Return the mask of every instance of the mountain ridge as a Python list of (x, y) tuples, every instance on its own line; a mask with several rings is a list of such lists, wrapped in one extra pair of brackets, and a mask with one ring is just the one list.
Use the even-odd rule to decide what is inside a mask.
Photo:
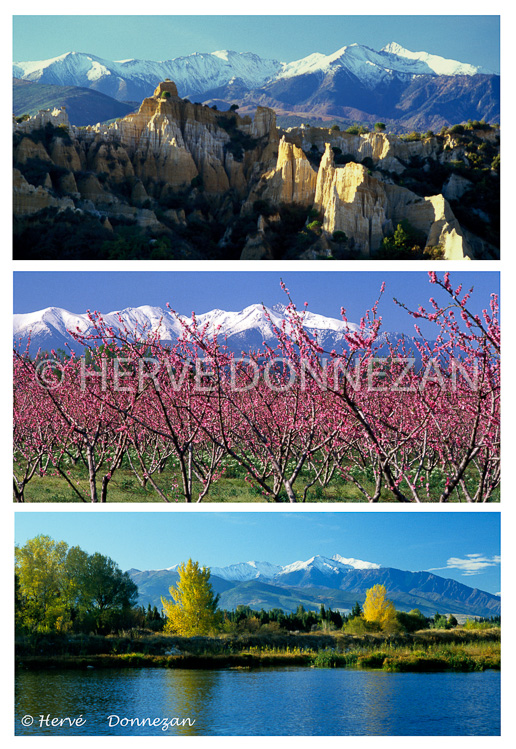
[[(370, 120), (376, 118), (407, 119), (406, 127), (412, 126), (404, 113), (405, 92), (433, 80), (434, 110), (439, 111), (447, 103), (446, 120), (434, 111), (424, 117), (421, 126), (438, 127), (437, 116), (442, 124), (454, 124), (461, 107), (452, 105), (446, 91), (454, 79), (469, 104), (461, 109), (472, 119), (486, 118), (491, 121), (500, 115), (495, 90), (479, 105), (475, 78), (485, 76), (484, 89), (489, 81), (500, 76), (481, 67), (425, 52), (413, 52), (392, 41), (379, 51), (362, 44), (349, 44), (330, 54), (316, 52), (298, 60), (287, 62), (261, 57), (251, 52), (238, 53), (231, 50), (221, 50), (209, 53), (198, 52), (164, 61), (141, 60), (135, 59), (112, 61), (84, 52), (68, 52), (49, 60), (13, 62), (13, 75), (21, 80), (47, 84), (84, 87), (107, 95), (121, 102), (138, 101), (150, 95), (159, 81), (166, 79), (175, 80), (180, 96), (219, 104), (221, 108), (228, 109), (231, 103), (238, 103), (245, 111), (258, 105), (273, 107), (281, 114), (283, 109), (291, 116), (302, 113), (319, 117)], [(469, 84), (460, 83), (459, 79), (469, 80)]]
[[(211, 568), (211, 581), (215, 592), (220, 594), (220, 608), (235, 608), (240, 605), (269, 609), (280, 607), (294, 612), (299, 604), (316, 611), (322, 603), (348, 612), (356, 601), (363, 603), (367, 590), (377, 584), (385, 585), (389, 599), (401, 610), (420, 609), (424, 615), (432, 616), (435, 612), (477, 616), (492, 616), (500, 613), (500, 598), (486, 591), (471, 587), (450, 578), (444, 578), (427, 571), (406, 571), (349, 558), (347, 565), (339, 560), (344, 558), (336, 554), (332, 559), (317, 555), (304, 562), (277, 565), (266, 562), (249, 562)], [(178, 581), (177, 565), (161, 570), (128, 570), (129, 575), (139, 587), (141, 605), (160, 605), (161, 596), (167, 597), (169, 587)], [(371, 566), (365, 569), (358, 566), (366, 564)], [(253, 568), (257, 574), (251, 578)]]
[[(216, 333), (219, 340), (225, 340), (230, 349), (238, 351), (262, 346), (264, 342), (271, 343), (277, 340), (275, 329), (280, 330), (284, 323), (288, 327), (288, 317), (282, 304), (269, 308), (260, 304), (252, 304), (239, 311), (228, 311), (216, 309), (194, 316), (199, 330), (205, 328), (209, 337)], [(79, 314), (57, 307), (48, 307), (35, 312), (13, 314), (13, 342), (22, 351), (30, 342), (29, 353), (33, 355), (39, 350), (56, 350), (65, 346), (73, 351), (82, 352), (83, 346), (74, 341), (70, 331), (77, 331), (86, 336), (94, 333), (94, 327), (87, 312)], [(148, 333), (161, 330), (160, 339), (164, 342), (175, 341), (184, 335), (184, 326), (192, 325), (192, 318), (184, 315), (175, 316), (170, 310), (148, 305), (101, 314), (105, 325), (120, 328), (119, 315), (129, 330), (139, 333)], [(303, 325), (323, 346), (332, 347), (344, 341), (345, 334), (360, 331), (360, 325), (315, 313), (299, 311), (303, 318)], [(386, 343), (388, 339), (411, 338), (395, 331), (381, 333), (380, 342)]]
[(139, 105), (121, 102), (103, 93), (87, 88), (75, 86), (62, 86), (54, 84), (45, 84), (13, 78), (13, 116), (27, 115), (34, 116), (41, 110), (49, 109), (57, 106), (66, 108), (70, 123), (79, 126), (85, 126), (89, 124), (125, 116), (134, 110)]

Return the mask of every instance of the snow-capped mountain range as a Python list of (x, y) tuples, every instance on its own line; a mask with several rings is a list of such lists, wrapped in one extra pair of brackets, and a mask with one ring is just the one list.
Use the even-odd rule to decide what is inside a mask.
[[(253, 304), (240, 311), (234, 312), (217, 309), (195, 316), (199, 330), (206, 327), (208, 335), (217, 335), (220, 342), (226, 340), (230, 348), (238, 350), (261, 345), (264, 341), (270, 342), (275, 339), (274, 327), (281, 329), (282, 324), (289, 324), (284, 305), (276, 305), (271, 309), (259, 304)], [(50, 307), (36, 312), (13, 315), (13, 337), (15, 344), (23, 350), (30, 340), (30, 353), (36, 353), (38, 349), (47, 350), (69, 348), (79, 353), (83, 348), (73, 340), (70, 331), (88, 335), (95, 331), (87, 313), (78, 314), (56, 307)], [(176, 317), (167, 309), (149, 306), (142, 306), (108, 313), (102, 316), (105, 323), (115, 329), (120, 328), (119, 316), (123, 320), (128, 329), (138, 333), (158, 331), (162, 341), (175, 341), (183, 335), (184, 329), (182, 324), (191, 325), (193, 320), (185, 316)], [(304, 315), (304, 327), (312, 333), (316, 333), (321, 344), (338, 342), (346, 333), (359, 330), (357, 325), (307, 311)]]
[[(278, 583), (293, 573), (310, 573), (313, 569), (327, 577), (338, 575), (346, 571), (356, 569), (380, 569), (380, 564), (350, 558), (346, 559), (338, 555), (328, 558), (317, 555), (305, 561), (298, 561), (284, 566), (272, 564), (268, 562), (251, 561), (234, 564), (224, 567), (211, 567), (211, 574), (226, 580), (238, 582), (253, 580), (269, 581), (274, 579)], [(167, 569), (171, 571), (177, 571), (179, 563)]]
[[(399, 610), (409, 611), (417, 607), (428, 617), (436, 612), (463, 615), (492, 616), (500, 613), (500, 597), (479, 589), (470, 587), (450, 578), (444, 578), (427, 571), (411, 572), (383, 566), (377, 563), (335, 555), (331, 557), (316, 555), (307, 560), (280, 565), (264, 561), (252, 561), (233, 564), (223, 567), (210, 566), (212, 588), (220, 597), (220, 608), (233, 609), (241, 605), (249, 606), (255, 610), (277, 608), (294, 612), (299, 605), (312, 610), (318, 610), (321, 604), (348, 613), (357, 600), (363, 604), (367, 590), (377, 584), (385, 586), (388, 597)], [(158, 570), (145, 570), (131, 569), (127, 572), (139, 588), (139, 602), (146, 607), (149, 603), (161, 607), (161, 598), (169, 596), (169, 587), (177, 585), (179, 577), (177, 570), (180, 565), (176, 564), (169, 568)]]
[(316, 73), (322, 76), (342, 71), (351, 74), (368, 88), (374, 87), (385, 79), (409, 80), (415, 76), (465, 75), (469, 76), (491, 72), (479, 67), (424, 52), (413, 52), (392, 41), (379, 51), (357, 44), (348, 45), (329, 55), (316, 52), (296, 61), (286, 63), (273, 59), (264, 59), (250, 52), (239, 53), (227, 50), (204, 53), (197, 53), (160, 62), (134, 59), (111, 61), (85, 52), (68, 52), (49, 60), (13, 62), (13, 76), (22, 80), (57, 85), (91, 88), (120, 100), (139, 100), (150, 95), (158, 82), (168, 78), (176, 82), (180, 96), (186, 97), (198, 96), (206, 92), (237, 82), (248, 89), (255, 89), (272, 82)]

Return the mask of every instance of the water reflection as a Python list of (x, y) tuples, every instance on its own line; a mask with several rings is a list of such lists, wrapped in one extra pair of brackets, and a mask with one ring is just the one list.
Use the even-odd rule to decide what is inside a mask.
[[(376, 671), (297, 669), (235, 670), (208, 671), (196, 670), (144, 669), (20, 672), (17, 676), (16, 701), (16, 735), (365, 735), (377, 736), (426, 735), (500, 735), (500, 673), (392, 674)], [(77, 718), (82, 713), (87, 723), (80, 727), (39, 725), (40, 716)], [(32, 725), (22, 726), (22, 718), (28, 715), (35, 719)], [(131, 719), (139, 719), (140, 725), (131, 724)], [(149, 726), (151, 719), (162, 722)]]

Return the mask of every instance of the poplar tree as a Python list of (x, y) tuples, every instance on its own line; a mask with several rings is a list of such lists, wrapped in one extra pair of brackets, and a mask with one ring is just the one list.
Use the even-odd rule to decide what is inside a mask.
[(200, 568), (199, 563), (189, 559), (187, 563), (181, 564), (178, 569), (179, 579), (177, 586), (171, 586), (169, 592), (173, 600), (162, 598), (162, 604), (167, 620), (165, 627), (165, 632), (174, 633), (183, 636), (209, 635), (217, 631), (221, 622), (221, 613), (218, 609), (219, 596), (214, 594), (210, 581), (210, 569), (205, 567)]
[(387, 630), (391, 629), (396, 621), (396, 611), (392, 602), (386, 599), (386, 589), (384, 585), (377, 584), (366, 591), (366, 598), (363, 607), (363, 616), (366, 621), (378, 623), (382, 629)]

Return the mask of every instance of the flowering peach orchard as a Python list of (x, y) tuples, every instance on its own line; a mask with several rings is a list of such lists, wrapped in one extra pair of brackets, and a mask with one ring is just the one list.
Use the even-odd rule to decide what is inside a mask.
[[(121, 318), (116, 328), (108, 328), (99, 312), (88, 313), (95, 332), (87, 336), (69, 331), (87, 353), (58, 359), (53, 352), (32, 357), (25, 351), (14, 350), (14, 498), (22, 503), (30, 480), (57, 476), (79, 502), (106, 502), (116, 472), (129, 471), (156, 501), (208, 501), (212, 487), (234, 468), (269, 501), (307, 502), (315, 488), (334, 486), (344, 499), (349, 487), (366, 502), (484, 502), (495, 499), (500, 479), (500, 341), (497, 296), (492, 294), (490, 308), (477, 315), (469, 310), (471, 291), (452, 287), (448, 273), (442, 279), (432, 272), (428, 279), (446, 299), (444, 306), (431, 299), (428, 308), (404, 309), (414, 318), (416, 357), (404, 338), (386, 344), (379, 310), (383, 288), (374, 306), (365, 312), (358, 328), (345, 334), (339, 350), (326, 351), (303, 326), (304, 309), (298, 309), (283, 286), (288, 299), (287, 322), (275, 331), (277, 344), (236, 356), (218, 336), (198, 325), (194, 314), (177, 342), (165, 345), (156, 332), (128, 330)], [(418, 326), (421, 319), (435, 327), (435, 335), (425, 337)], [(77, 465), (84, 469), (78, 478)]]

